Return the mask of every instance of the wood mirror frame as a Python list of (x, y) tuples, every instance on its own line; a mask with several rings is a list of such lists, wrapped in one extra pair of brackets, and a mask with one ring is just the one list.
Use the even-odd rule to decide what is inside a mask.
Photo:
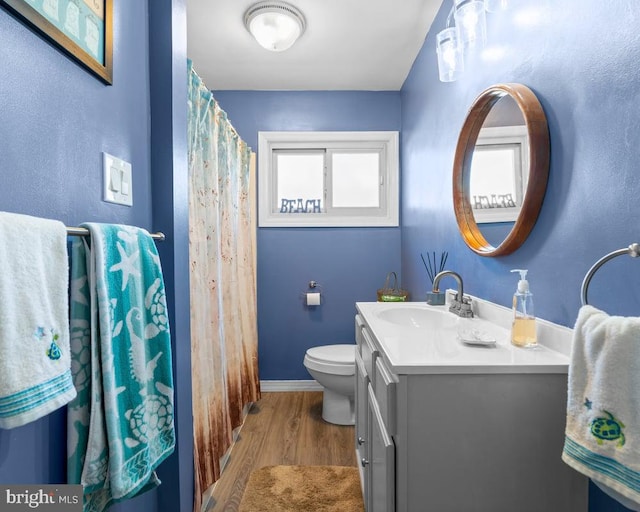
[[(536, 222), (544, 197), (548, 179), (550, 147), (547, 120), (541, 105), (534, 93), (524, 85), (515, 83), (496, 84), (483, 91), (476, 99), (470, 109), (460, 133), (455, 154), (453, 172), (453, 198), (455, 214), (460, 233), (470, 249), (480, 255), (492, 257), (510, 254), (523, 244)], [(475, 220), (470, 200), (470, 173), (473, 154), (479, 133), (487, 116), (495, 103), (506, 95), (510, 96), (518, 105), (524, 118), (529, 140), (529, 178), (520, 212), (510, 232), (496, 248), (486, 240)]]

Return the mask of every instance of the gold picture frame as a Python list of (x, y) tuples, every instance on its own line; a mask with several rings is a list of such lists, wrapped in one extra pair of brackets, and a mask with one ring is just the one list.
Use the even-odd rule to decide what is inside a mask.
[(113, 75), (113, 9), (112, 0), (0, 0), (0, 5), (34, 29), (70, 57), (106, 84), (112, 85)]

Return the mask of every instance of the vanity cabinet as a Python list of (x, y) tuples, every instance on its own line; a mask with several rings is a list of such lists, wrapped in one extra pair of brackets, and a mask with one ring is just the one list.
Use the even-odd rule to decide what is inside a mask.
[(356, 383), (355, 404), (356, 408), (355, 425), (355, 436), (356, 456), (359, 466), (361, 477), (363, 496), (366, 502), (369, 491), (369, 465), (368, 441), (369, 437), (368, 432), (368, 391), (369, 379), (364, 370), (364, 366), (359, 352), (357, 350), (355, 359), (356, 361)]
[(371, 512), (386, 512), (395, 510), (395, 446), (387, 429), (371, 384), (368, 386), (368, 416), (367, 420), (369, 425), (369, 447), (368, 458), (370, 486), (369, 499), (366, 511)]
[(360, 312), (356, 317), (356, 451), (360, 466), (366, 512), (585, 512), (587, 508), (587, 479), (561, 462), (566, 412), (567, 374), (561, 373), (483, 372), (482, 368), (469, 369), (428, 367), (422, 372), (414, 368), (410, 374), (394, 371), (381, 342), (375, 337), (364, 316)]

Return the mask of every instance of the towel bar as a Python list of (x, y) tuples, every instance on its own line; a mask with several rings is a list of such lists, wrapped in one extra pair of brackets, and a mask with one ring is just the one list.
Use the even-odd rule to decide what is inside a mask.
[(633, 243), (626, 248), (625, 248), (614, 251), (606, 255), (596, 262), (589, 270), (584, 278), (581, 289), (581, 297), (582, 305), (588, 305), (587, 295), (588, 287), (591, 280), (596, 271), (605, 263), (618, 256), (626, 254), (634, 258), (640, 256), (640, 244), (636, 243)]
[[(87, 228), (77, 227), (67, 227), (67, 234), (70, 236), (88, 236), (91, 234)], [(166, 239), (165, 234), (161, 232), (151, 233), (150, 235), (154, 240), (163, 241)]]

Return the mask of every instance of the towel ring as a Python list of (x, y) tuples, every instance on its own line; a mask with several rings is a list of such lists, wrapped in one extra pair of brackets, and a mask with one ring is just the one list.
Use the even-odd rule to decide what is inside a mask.
[(634, 258), (640, 256), (640, 244), (636, 243), (633, 243), (626, 248), (625, 248), (614, 251), (606, 255), (596, 262), (588, 271), (584, 278), (581, 289), (581, 297), (582, 305), (588, 305), (587, 294), (589, 284), (593, 276), (602, 265), (615, 257), (626, 254)]

